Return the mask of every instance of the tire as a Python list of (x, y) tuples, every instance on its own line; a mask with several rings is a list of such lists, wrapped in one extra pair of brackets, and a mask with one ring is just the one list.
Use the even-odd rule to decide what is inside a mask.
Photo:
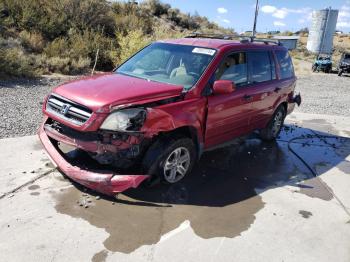
[(316, 72), (317, 68), (317, 66), (315, 65), (312, 66), (312, 71), (315, 72)]
[(341, 76), (343, 73), (343, 71), (341, 70), (338, 71), (338, 76)]
[(286, 116), (286, 112), (285, 108), (282, 105), (278, 107), (273, 115), (273, 116), (266, 127), (260, 131), (260, 137), (262, 140), (269, 141), (274, 141), (278, 136), (280, 132), (284, 122), (284, 120)]
[(197, 154), (195, 146), (192, 140), (188, 138), (181, 137), (177, 138), (171, 138), (169, 139), (161, 138), (153, 144), (151, 146), (146, 153), (143, 159), (142, 164), (143, 169), (146, 174), (152, 177), (157, 176), (164, 182), (168, 184), (173, 184), (181, 180), (192, 171), (194, 165), (196, 161)]

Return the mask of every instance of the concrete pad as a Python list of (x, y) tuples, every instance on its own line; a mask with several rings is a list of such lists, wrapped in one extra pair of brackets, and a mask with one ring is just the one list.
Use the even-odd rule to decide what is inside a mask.
[(53, 166), (45, 153), (37, 136), (28, 136), (26, 137), (0, 139), (0, 146), (1, 150), (0, 157), (0, 196), (8, 192), (10, 192), (19, 186), (24, 184), (32, 180), (53, 169)]
[[(0, 200), (0, 261), (131, 261), (322, 261), (350, 261), (350, 197), (348, 189), (350, 185), (349, 160), (350, 154), (350, 118), (303, 114), (298, 113), (290, 116), (278, 142), (273, 144), (263, 143), (253, 136), (240, 147), (227, 147), (206, 153), (192, 175), (179, 184), (171, 186), (161, 185), (151, 188), (140, 188), (128, 191), (121, 195), (118, 201), (108, 198), (97, 199), (94, 192), (87, 191), (71, 182), (55, 171), (16, 191), (13, 196), (6, 196)], [(36, 137), (24, 138), (23, 150), (13, 150), (11, 154), (0, 152), (0, 158), (7, 171), (0, 176), (2, 184), (7, 183), (9, 170), (15, 174), (13, 185), (3, 189), (4, 192), (29, 180), (21, 171), (25, 168), (37, 170), (45, 166), (45, 162), (26, 161), (31, 152), (41, 159), (42, 155), (33, 149)], [(289, 149), (296, 152), (319, 176), (314, 178), (309, 170)], [(21, 165), (6, 163), (9, 157), (23, 160)], [(11, 142), (21, 145), (18, 138)], [(0, 145), (7, 144), (0, 140)]]

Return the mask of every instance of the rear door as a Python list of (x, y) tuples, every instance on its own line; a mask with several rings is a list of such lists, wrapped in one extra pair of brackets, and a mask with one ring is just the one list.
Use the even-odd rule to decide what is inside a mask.
[(288, 97), (292, 97), (293, 96), (296, 83), (296, 79), (293, 66), (291, 57), (290, 56), (287, 49), (279, 49), (281, 50), (276, 50), (274, 51), (278, 68), (279, 79), (278, 84), (279, 91), (276, 95), (275, 100), (275, 107), (279, 104), (284, 101), (288, 101)]
[(252, 109), (252, 113), (250, 121), (250, 125), (251, 129), (255, 129), (264, 128), (271, 117), (273, 113), (274, 108), (274, 104), (277, 98), (280, 91), (279, 83), (277, 79), (275, 62), (272, 51), (266, 50), (260, 50), (258, 51), (252, 51), (248, 52), (248, 60), (251, 89), (252, 102), (251, 103)]

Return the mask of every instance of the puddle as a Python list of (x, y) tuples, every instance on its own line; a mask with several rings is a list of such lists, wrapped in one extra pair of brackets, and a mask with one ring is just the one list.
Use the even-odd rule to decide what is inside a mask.
[(299, 213), (303, 218), (307, 219), (313, 215), (311, 212), (303, 210), (300, 210)]
[(300, 191), (298, 192), (313, 198), (318, 198), (326, 201), (330, 201), (333, 197), (333, 193), (329, 187), (324, 184), (320, 180), (320, 178), (316, 177), (315, 177), (302, 182), (298, 185), (300, 189)]
[(58, 212), (85, 219), (94, 226), (105, 229), (110, 235), (103, 244), (108, 251), (129, 253), (143, 245), (149, 245), (157, 243), (163, 235), (175, 229), (187, 219), (190, 223), (191, 227), (198, 236), (205, 239), (220, 237), (232, 238), (238, 236), (249, 228), (255, 220), (255, 214), (264, 207), (264, 203), (254, 189), (275, 186), (281, 181), (288, 181), (290, 176), (295, 173), (296, 168), (285, 153), (286, 148), (277, 144), (265, 144), (255, 138), (238, 148), (224, 148), (206, 153), (192, 174), (179, 183), (171, 186), (167, 185), (159, 185), (152, 188), (141, 188), (130, 190), (120, 195), (117, 203), (113, 206), (110, 199), (93, 200), (93, 205), (86, 209), (77, 204), (83, 193), (73, 187), (59, 194), (55, 194), (57, 201), (56, 208)]
[(104, 262), (106, 259), (108, 255), (108, 251), (107, 250), (103, 250), (93, 256), (92, 261), (93, 262)]
[[(239, 147), (226, 147), (205, 153), (191, 175), (175, 185), (160, 185), (150, 188), (141, 187), (129, 190), (120, 195), (118, 200), (114, 203), (112, 199), (103, 199), (97, 200), (91, 196), (92, 202), (88, 209), (78, 205), (83, 193), (80, 187), (71, 187), (53, 194), (56, 200), (56, 210), (60, 213), (85, 220), (96, 227), (105, 229), (109, 233), (109, 237), (104, 241), (105, 249), (94, 256), (94, 261), (103, 261), (108, 251), (129, 253), (143, 245), (150, 245), (158, 243), (161, 236), (177, 228), (185, 221), (189, 221), (191, 227), (197, 236), (206, 239), (218, 237), (234, 238), (249, 229), (255, 220), (255, 214), (264, 207), (264, 203), (256, 191), (262, 192), (270, 188), (287, 185), (300, 186), (300, 193), (325, 200), (330, 200), (332, 195), (320, 182), (318, 178), (314, 178), (301, 162), (296, 157), (290, 153), (286, 142), (300, 133), (309, 131), (299, 127), (293, 127), (283, 132), (279, 143), (264, 143), (252, 137)], [(325, 167), (335, 166), (340, 159), (319, 154), (319, 146), (302, 147), (301, 143), (297, 145), (297, 149), (303, 148), (302, 155), (312, 159), (312, 166), (318, 164)]]
[(35, 190), (40, 188), (40, 186), (38, 185), (32, 185), (27, 188), (30, 190)]

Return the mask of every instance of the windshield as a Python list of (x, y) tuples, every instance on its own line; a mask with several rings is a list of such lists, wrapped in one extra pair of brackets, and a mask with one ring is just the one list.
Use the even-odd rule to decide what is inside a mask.
[(184, 86), (185, 89), (190, 89), (198, 80), (214, 57), (216, 50), (212, 49), (199, 47), (182, 45), (163, 43), (155, 43), (145, 48), (121, 65), (115, 72), (118, 73), (149, 80), (154, 81)]

